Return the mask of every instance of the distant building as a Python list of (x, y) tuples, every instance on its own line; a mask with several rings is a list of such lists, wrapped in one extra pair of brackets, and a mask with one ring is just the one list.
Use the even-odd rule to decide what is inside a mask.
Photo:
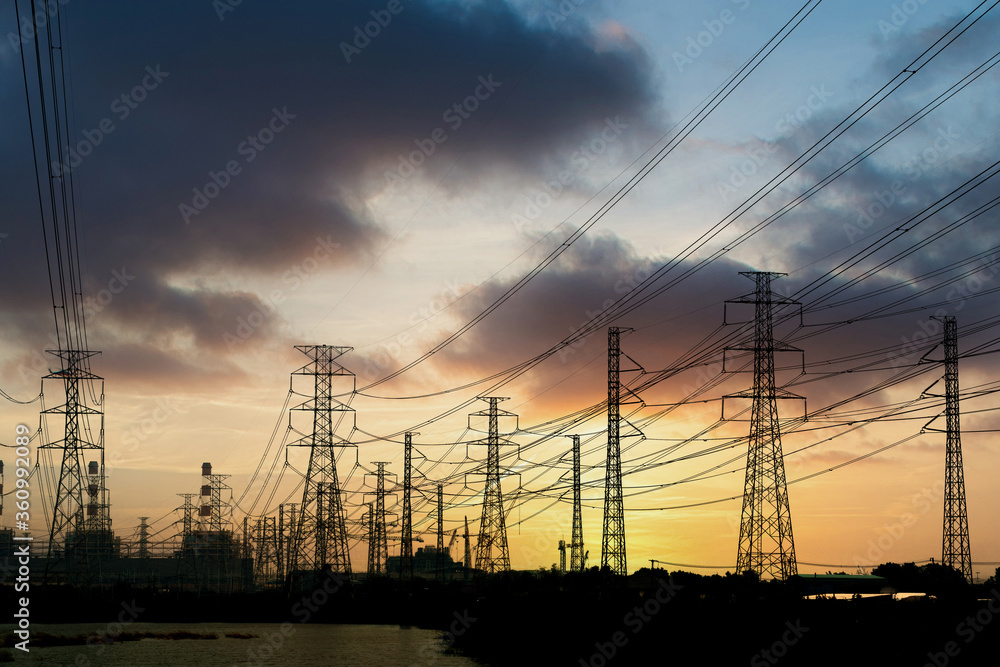
[(888, 593), (888, 580), (883, 577), (871, 575), (825, 574), (808, 574), (791, 576), (789, 582), (799, 590), (802, 595), (839, 595)]
[[(449, 548), (444, 549), (439, 552), (435, 546), (425, 546), (417, 549), (413, 557), (413, 572), (414, 576), (431, 579), (436, 578), (443, 573), (444, 578), (450, 579), (464, 574), (465, 570), (463, 564), (452, 559)], [(401, 556), (389, 556), (387, 564), (387, 571), (392, 575), (399, 576)]]

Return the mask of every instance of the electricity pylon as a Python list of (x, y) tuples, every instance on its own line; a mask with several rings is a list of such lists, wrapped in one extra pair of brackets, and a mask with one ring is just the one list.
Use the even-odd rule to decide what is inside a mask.
[(583, 572), (584, 547), (582, 523), (581, 474), (580, 435), (572, 435), (573, 481), (573, 511), (571, 548), (570, 571), (575, 572)]
[(512, 416), (512, 414), (498, 409), (499, 401), (507, 399), (496, 397), (483, 397), (489, 404), (488, 411), (473, 414), (488, 417), (487, 459), (485, 488), (476, 559), (476, 569), (488, 574), (510, 571), (510, 563), (502, 498), (499, 453), (500, 440), (499, 435), (499, 415)]
[(281, 510), (279, 507), (279, 517), (261, 517), (253, 524), (248, 546), (253, 563), (253, 578), (254, 584), (258, 589), (274, 587), (282, 581), (282, 565), (281, 542), (279, 530), (279, 519)]
[(972, 582), (972, 567), (961, 440), (958, 367), (957, 322), (954, 316), (932, 317), (943, 323), (943, 338), (945, 357), (945, 386), (946, 448), (942, 563), (961, 572), (967, 581)]
[(413, 432), (406, 432), (404, 438), (404, 469), (402, 523), (402, 529), (400, 555), (400, 578), (413, 578), (412, 523), (411, 490), (412, 442)]
[[(66, 399), (63, 405), (46, 410), (42, 414), (59, 414), (64, 416), (64, 437), (57, 441), (43, 444), (38, 448), (60, 458), (58, 478), (49, 535), (46, 570), (58, 570), (63, 563), (69, 580), (90, 581), (91, 560), (111, 557), (115, 549), (105, 483), (103, 411), (88, 405), (88, 394), (98, 406), (103, 403), (103, 386), (100, 401), (94, 397), (94, 383), (103, 379), (90, 371), (89, 358), (99, 353), (91, 351), (59, 349), (47, 351), (61, 360), (61, 368), (43, 377), (62, 381)], [(95, 456), (98, 460), (91, 464), (94, 473), (89, 480), (82, 470), (86, 456)], [(94, 443), (87, 438), (91, 432), (90, 417), (98, 421), (98, 439)]]
[(150, 557), (149, 548), (149, 526), (147, 522), (149, 518), (147, 515), (143, 517), (138, 517), (140, 520), (140, 524), (138, 528), (138, 550), (137, 557), (141, 559), (147, 559)]
[(194, 515), (197, 508), (191, 500), (200, 494), (188, 493), (179, 493), (178, 495), (184, 498), (184, 503), (179, 509), (183, 511), (182, 526), (182, 541), (193, 533)]
[(621, 472), (620, 433), (620, 409), (621, 395), (620, 372), (620, 337), (622, 329), (610, 326), (608, 340), (608, 424), (606, 470), (601, 566), (610, 568), (612, 574), (627, 575), (627, 568), (624, 513)]
[(329, 565), (331, 572), (349, 574), (351, 570), (345, 517), (337, 471), (335, 449), (351, 445), (335, 439), (332, 412), (339, 411), (338, 423), (351, 408), (332, 398), (332, 379), (336, 376), (354, 379), (354, 375), (333, 361), (353, 348), (322, 345), (294, 346), (312, 360), (293, 374), (315, 376), (315, 395), (294, 409), (313, 413), (313, 431), (290, 445), (309, 447), (310, 453), (298, 518), (295, 522), (292, 540), (292, 569), (309, 568), (317, 570)]
[(463, 564), (466, 578), (472, 568), (471, 543), (471, 538), (468, 526), (468, 519), (466, 515), (464, 519), (465, 530), (463, 535), (464, 541), (464, 555)]
[(366, 503), (367, 510), (362, 523), (367, 526), (368, 556), (368, 561), (367, 572), (369, 577), (373, 577), (379, 574), (377, 537), (376, 536), (376, 527), (375, 510), (372, 502)]
[(755, 311), (753, 340), (728, 349), (753, 351), (754, 383), (752, 389), (735, 394), (730, 397), (752, 398), (750, 434), (737, 561), (737, 574), (752, 571), (762, 577), (785, 579), (798, 573), (782, 452), (777, 403), (777, 398), (801, 398), (775, 386), (774, 351), (799, 351), (783, 343), (775, 341), (773, 335), (773, 307), (777, 304), (796, 304), (791, 300), (773, 296), (771, 289), (771, 279), (785, 274), (766, 272), (741, 272), (755, 282), (755, 291), (751, 294), (727, 303), (754, 303)]
[(368, 518), (372, 522), (371, 539), (369, 553), (369, 565), (368, 576), (385, 576), (388, 572), (388, 542), (386, 528), (385, 499), (385, 466), (387, 462), (375, 462), (377, 469), (376, 501), (374, 507), (374, 515)]
[(444, 513), (444, 505), (443, 484), (437, 484), (437, 536), (435, 558), (435, 565), (438, 578), (444, 580)]

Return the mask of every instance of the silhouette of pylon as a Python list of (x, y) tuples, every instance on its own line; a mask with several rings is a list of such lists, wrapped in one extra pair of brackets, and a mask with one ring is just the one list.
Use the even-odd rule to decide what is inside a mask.
[(943, 323), (943, 335), (945, 371), (944, 375), (946, 407), (946, 450), (942, 563), (961, 572), (967, 581), (972, 582), (972, 567), (961, 440), (958, 367), (957, 322), (954, 316), (932, 317)]
[(751, 294), (726, 303), (754, 303), (755, 309), (753, 340), (728, 349), (752, 351), (754, 355), (754, 383), (752, 389), (728, 397), (752, 398), (751, 421), (737, 560), (737, 573), (752, 571), (762, 578), (786, 579), (797, 574), (797, 567), (782, 450), (777, 404), (778, 398), (802, 398), (775, 386), (774, 351), (799, 351), (786, 344), (775, 341), (773, 335), (773, 307), (777, 304), (797, 304), (789, 299), (776, 298), (771, 290), (771, 279), (785, 274), (767, 272), (741, 272), (755, 282), (755, 291)]
[(411, 488), (412, 444), (413, 432), (406, 432), (404, 436), (404, 466), (402, 531), (400, 557), (400, 578), (413, 578), (412, 525)]
[(584, 549), (582, 520), (581, 471), (580, 435), (572, 435), (573, 483), (573, 510), (570, 572), (582, 572), (584, 565)]
[(601, 566), (610, 568), (612, 574), (627, 575), (627, 568), (624, 513), (621, 472), (620, 433), (620, 412), (621, 394), (620, 371), (620, 337), (623, 330), (617, 327), (610, 327), (608, 333), (608, 424), (605, 493), (603, 524)]
[(295, 522), (292, 540), (292, 569), (304, 568), (321, 569), (328, 565), (332, 572), (350, 574), (351, 569), (345, 518), (336, 465), (335, 448), (351, 445), (335, 440), (332, 411), (351, 412), (351, 408), (332, 399), (332, 377), (339, 376), (354, 378), (352, 374), (333, 360), (353, 348), (321, 345), (295, 347), (312, 361), (293, 374), (315, 376), (315, 395), (294, 409), (313, 413), (313, 432), (290, 445), (310, 447), (309, 461), (298, 518)]
[(486, 479), (479, 538), (477, 545), (476, 568), (485, 573), (506, 572), (510, 570), (510, 563), (502, 499), (499, 454), (499, 415), (512, 416), (512, 413), (498, 410), (498, 402), (505, 399), (497, 397), (486, 397), (489, 407), (488, 411), (474, 414), (481, 416), (488, 416), (489, 421)]

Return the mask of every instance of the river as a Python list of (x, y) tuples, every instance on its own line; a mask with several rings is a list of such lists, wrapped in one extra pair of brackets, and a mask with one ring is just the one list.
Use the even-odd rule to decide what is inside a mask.
[[(170, 666), (201, 665), (245, 667), (261, 665), (410, 666), (441, 665), (445, 667), (467, 667), (484, 664), (449, 652), (447, 643), (439, 631), (386, 625), (349, 625), (234, 623), (133, 623), (118, 627), (92, 624), (31, 625), (32, 635), (43, 645), (42, 633), (59, 637), (81, 637), (80, 642), (64, 646), (29, 645), (30, 653), (14, 649), (4, 649), (14, 655), (14, 663), (44, 662), (48, 666), (71, 665), (75, 667), (114, 666)], [(135, 641), (102, 642), (100, 637), (120, 633), (151, 633), (164, 637), (181, 631), (217, 638), (146, 638)]]

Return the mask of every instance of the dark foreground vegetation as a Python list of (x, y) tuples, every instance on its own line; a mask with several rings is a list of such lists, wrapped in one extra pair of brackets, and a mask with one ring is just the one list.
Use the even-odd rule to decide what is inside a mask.
[[(440, 629), (447, 647), (494, 666), (539, 664), (576, 666), (694, 664), (763, 666), (768, 665), (990, 665), (1000, 653), (1000, 595), (996, 576), (980, 586), (969, 586), (956, 573), (943, 567), (888, 564), (874, 570), (895, 591), (929, 594), (898, 600), (889, 595), (843, 599), (805, 599), (803, 582), (758, 582), (754, 576), (712, 576), (644, 569), (626, 579), (593, 570), (582, 574), (520, 573), (463, 582), (403, 582), (385, 578), (353, 584), (332, 574), (292, 590), (230, 595), (145, 589), (125, 585), (98, 590), (59, 586), (32, 588), (32, 623), (108, 623), (117, 642), (151, 637), (130, 636), (127, 625), (114, 626), (126, 609), (130, 622), (254, 622), (398, 624)], [(13, 589), (3, 586), (4, 605), (14, 606)], [(188, 637), (156, 637), (164, 639), (211, 638), (195, 631)]]
[[(684, 572), (640, 571), (623, 587), (596, 574), (539, 581), (534, 588), (512, 585), (506, 590), (483, 591), (471, 611), (477, 622), (454, 643), (468, 655), (483, 657), (493, 666), (535, 664), (578, 666), (698, 664), (719, 665), (865, 665), (894, 666), (995, 665), (1000, 654), (1000, 594), (993, 579), (984, 586), (971, 587), (947, 570), (909, 565), (882, 573), (896, 590), (931, 594), (895, 600), (891, 595), (842, 599), (803, 599), (801, 586), (776, 582), (760, 583), (753, 578), (732, 575), (705, 577)], [(525, 652), (525, 643), (533, 644), (540, 639), (540, 649)]]

